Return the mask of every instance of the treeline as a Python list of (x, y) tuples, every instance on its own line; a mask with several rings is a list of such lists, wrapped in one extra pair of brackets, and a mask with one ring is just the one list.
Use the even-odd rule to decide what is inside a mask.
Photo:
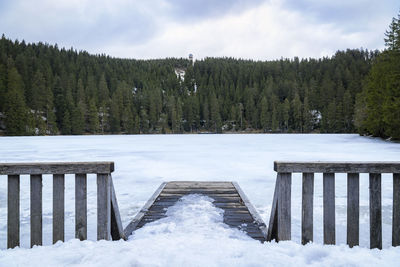
[(357, 101), (355, 119), (355, 123), (360, 133), (370, 134), (384, 138), (390, 138), (400, 140), (400, 12), (397, 18), (393, 18), (388, 30), (386, 32), (385, 44), (387, 49), (378, 56), (373, 63), (372, 68), (367, 78), (365, 88), (357, 97)]
[[(371, 64), (378, 55), (377, 51), (356, 50), (338, 51), (333, 57), (318, 59), (284, 59), (272, 61), (256, 61), (227, 58), (207, 58), (193, 63), (186, 59), (140, 60), (112, 58), (104, 55), (91, 55), (83, 51), (60, 49), (56, 46), (41, 43), (33, 44), (9, 40), (3, 35), (0, 41), (0, 129), (5, 135), (115, 133), (169, 133), (243, 131), (276, 132), (324, 132), (337, 133), (354, 132), (354, 108), (356, 95), (362, 91), (364, 81), (371, 68)], [(185, 71), (184, 77), (177, 76), (177, 71)]]

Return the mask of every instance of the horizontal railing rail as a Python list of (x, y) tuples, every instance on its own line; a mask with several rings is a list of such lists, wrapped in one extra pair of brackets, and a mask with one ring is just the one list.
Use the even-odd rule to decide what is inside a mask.
[(42, 245), (43, 234), (42, 229), (42, 175), (52, 175), (53, 181), (53, 244), (59, 240), (64, 241), (65, 209), (65, 174), (75, 174), (75, 237), (81, 240), (87, 240), (87, 174), (97, 174), (97, 239), (114, 240), (125, 239), (121, 221), (116, 197), (111, 174), (114, 170), (114, 162), (38, 162), (36, 163), (0, 163), (0, 175), (8, 175), (8, 180), (7, 195), (8, 199), (7, 216), (7, 248), (13, 248), (20, 245), (20, 175), (30, 175), (30, 227), (31, 247), (35, 245)]
[(274, 161), (274, 170), (279, 173), (400, 173), (400, 162), (334, 162), (336, 161), (328, 162), (321, 161), (311, 162), (288, 162)]
[(291, 187), (292, 173), (302, 173), (302, 245), (314, 240), (313, 239), (313, 209), (314, 187), (314, 173), (323, 173), (323, 228), (324, 244), (335, 244), (335, 173), (347, 173), (347, 244), (351, 247), (359, 245), (359, 199), (360, 195), (359, 184), (359, 173), (369, 173), (369, 200), (370, 222), (370, 247), (382, 249), (382, 215), (381, 192), (381, 173), (393, 173), (393, 202), (392, 225), (392, 246), (400, 246), (400, 162), (284, 162), (276, 161), (274, 164), (274, 169), (277, 173), (277, 177), (267, 237), (269, 241), (274, 239), (277, 241), (291, 239)]
[(94, 173), (92, 174), (101, 173), (112, 173), (114, 170), (114, 162), (40, 162), (36, 163), (0, 163), (0, 175), (20, 175), (43, 174), (59, 174)]

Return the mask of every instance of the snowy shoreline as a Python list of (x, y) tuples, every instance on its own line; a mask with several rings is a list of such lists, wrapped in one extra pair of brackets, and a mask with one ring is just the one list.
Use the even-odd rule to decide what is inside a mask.
[[(304, 135), (300, 134), (225, 134), (221, 135), (123, 135), (89, 136), (13, 137), (0, 137), (0, 162), (78, 161), (115, 161), (113, 179), (124, 227), (126, 226), (159, 185), (165, 181), (177, 180), (222, 181), (237, 181), (264, 220), (268, 223), (276, 177), (273, 167), (273, 160), (395, 161), (400, 159), (400, 144), (351, 134)], [(258, 241), (233, 238), (224, 240), (236, 249), (221, 247), (221, 255), (227, 258), (220, 262), (211, 256), (198, 264), (194, 261), (190, 262), (190, 248), (187, 253), (179, 247), (178, 238), (169, 237), (163, 244), (165, 248), (164, 259), (176, 257), (169, 265), (200, 265), (205, 262), (209, 265), (229, 264), (234, 265), (246, 265), (243, 259), (256, 258), (247, 264), (267, 265), (265, 256), (281, 255), (284, 260), (283, 265), (298, 264), (362, 265), (369, 262), (384, 265), (394, 264), (393, 258), (400, 255), (398, 248), (390, 248), (391, 234), (392, 182), (391, 175), (383, 174), (382, 179), (383, 251), (369, 250), (368, 179), (364, 173), (360, 178), (360, 248), (350, 249), (345, 246), (346, 230), (346, 204), (347, 196), (345, 175), (336, 175), (336, 238), (338, 246), (322, 246), (322, 175), (316, 174), (315, 181), (314, 216), (314, 244), (299, 246), (301, 230), (301, 176), (296, 173), (293, 177), (292, 196), (292, 242), (273, 243), (261, 245)], [(66, 242), (51, 246), (52, 217), (52, 181), (48, 175), (43, 178), (43, 219), (44, 247), (29, 249), (29, 182), (28, 176), (21, 176), (21, 248), (6, 250), (7, 179), (0, 179), (0, 256), (0, 266), (5, 264), (5, 259), (18, 258), (20, 264), (31, 259), (40, 258), (40, 253), (55, 255), (65, 259), (64, 263), (49, 258), (48, 265), (88, 265), (107, 262), (106, 255), (112, 253), (137, 255), (128, 257), (132, 263), (121, 262), (121, 266), (135, 264), (134, 258), (143, 257), (143, 262), (135, 262), (140, 265), (167, 265), (160, 256), (160, 262), (152, 258), (150, 252), (159, 246), (151, 243), (153, 237), (150, 233), (142, 239), (125, 242), (93, 242), (96, 238), (96, 183), (93, 175), (88, 177), (88, 241), (78, 242), (74, 239), (74, 176), (66, 175), (66, 199), (65, 216)], [(214, 253), (213, 249), (204, 250), (202, 258)], [(354, 252), (361, 257), (358, 263), (350, 257)], [(207, 244), (220, 241), (211, 238)], [(319, 251), (321, 260), (314, 260)], [(92, 256), (83, 256), (81, 250)], [(200, 261), (195, 254), (191, 256)], [(343, 260), (335, 261), (340, 256)], [(168, 242), (176, 245), (171, 247)], [(305, 255), (311, 255), (311, 260)]]
[(356, 247), (350, 250), (346, 245), (332, 246), (324, 246), (320, 244), (310, 244), (303, 246), (291, 241), (277, 243), (273, 242), (264, 244), (248, 237), (244, 232), (231, 228), (223, 223), (223, 211), (212, 204), (213, 199), (200, 195), (186, 195), (167, 211), (167, 217), (148, 224), (134, 233), (127, 242), (123, 241), (88, 241), (70, 240), (64, 243), (59, 242), (53, 246), (35, 247), (31, 249), (18, 248), (6, 250), (0, 250), (0, 266), (7, 266), (114, 266), (294, 266), (347, 266), (351, 265), (362, 266), (378, 265), (383, 266), (393, 266), (397, 263), (400, 252), (400, 247), (381, 250)]

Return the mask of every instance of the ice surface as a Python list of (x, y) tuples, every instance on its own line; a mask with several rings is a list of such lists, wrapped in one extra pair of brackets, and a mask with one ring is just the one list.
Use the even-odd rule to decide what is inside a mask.
[[(115, 161), (114, 183), (124, 226), (129, 222), (157, 188), (161, 182), (170, 180), (237, 181), (265, 221), (268, 222), (276, 176), (273, 167), (273, 160), (351, 160), (355, 161), (378, 160), (400, 160), (400, 144), (355, 135), (279, 134), (267, 134), (225, 135), (156, 135), (17, 137), (0, 137), (0, 162), (45, 161)], [(356, 253), (367, 254), (379, 264), (383, 253), (400, 252), (394, 249), (387, 249), (382, 252), (372, 252), (360, 248), (349, 250), (342, 246), (331, 248), (314, 244), (306, 247), (298, 246), (301, 232), (301, 176), (297, 173), (293, 176), (292, 199), (292, 238), (294, 242), (287, 242), (277, 245), (267, 244), (256, 250), (260, 245), (257, 241), (243, 239), (234, 233), (234, 238), (224, 240), (221, 249), (226, 249), (227, 243), (235, 247), (233, 254), (225, 257), (234, 257), (218, 263), (232, 263), (233, 258), (238, 258), (237, 265), (245, 264), (235, 253), (243, 253), (244, 257), (258, 257), (250, 263), (266, 262), (265, 256), (274, 253), (288, 259), (300, 257), (299, 262), (307, 263), (306, 255), (310, 255), (311, 262), (315, 261), (316, 253), (322, 259), (319, 263), (329, 263), (330, 257), (336, 253)], [(148, 246), (134, 253), (149, 253), (148, 260), (138, 262), (159, 265), (165, 262), (152, 260), (150, 254), (156, 245), (152, 243), (157, 236), (161, 238), (164, 234), (151, 235), (146, 227), (136, 235), (143, 238), (121, 244), (114, 242), (77, 242), (73, 240), (56, 246), (28, 250), (18, 249), (8, 252), (0, 251), (6, 257), (9, 253), (14, 257), (19, 253), (33, 256), (44, 250), (55, 255), (67, 247), (72, 249), (64, 254), (68, 265), (68, 254), (75, 250), (84, 250), (96, 259), (105, 258), (89, 250), (94, 248), (100, 254), (109, 249), (124, 254), (138, 246)], [(346, 180), (344, 175), (337, 175), (336, 184), (336, 235), (337, 243), (344, 244), (346, 240)], [(383, 175), (382, 184), (383, 224), (383, 239), (384, 247), (390, 247), (391, 238), (392, 175)], [(366, 174), (360, 177), (360, 242), (363, 247), (369, 246), (368, 181)], [(52, 182), (50, 176), (44, 176), (43, 205), (44, 245), (51, 245), (52, 213)], [(21, 247), (29, 247), (29, 179), (24, 175), (21, 180)], [(322, 243), (322, 175), (317, 174), (315, 178), (314, 221), (314, 235), (315, 243)], [(95, 176), (88, 176), (88, 236), (90, 240), (96, 240), (96, 184)], [(69, 174), (66, 178), (66, 240), (74, 238), (74, 179)], [(6, 248), (6, 234), (7, 180), (5, 176), (0, 177), (0, 248)], [(178, 237), (176, 232), (163, 242), (171, 242), (176, 248), (170, 247), (159, 240), (173, 256), (185, 263), (185, 258), (178, 245)], [(217, 259), (210, 255), (215, 252), (214, 246), (202, 251), (204, 257), (210, 253), (209, 263)], [(154, 225), (153, 230), (173, 225), (166, 220), (162, 225)], [(71, 262), (83, 263), (81, 258), (75, 259), (71, 254)], [(207, 218), (213, 221), (219, 216)], [(217, 215), (218, 210), (211, 214)], [(293, 255), (288, 250), (294, 250)], [(300, 256), (296, 253), (306, 253)]]

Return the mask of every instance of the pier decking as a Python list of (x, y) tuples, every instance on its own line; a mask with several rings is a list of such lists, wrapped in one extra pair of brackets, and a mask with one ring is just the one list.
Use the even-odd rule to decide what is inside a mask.
[(224, 210), (224, 223), (228, 225), (242, 230), (249, 236), (254, 239), (264, 242), (267, 236), (266, 226), (239, 186), (236, 182), (204, 182), (182, 181), (163, 182), (160, 186), (149, 200), (126, 228), (125, 235), (129, 236), (132, 232), (146, 224), (164, 217), (166, 212), (167, 208), (173, 205), (182, 197), (189, 194), (202, 194), (214, 199), (213, 205)]

